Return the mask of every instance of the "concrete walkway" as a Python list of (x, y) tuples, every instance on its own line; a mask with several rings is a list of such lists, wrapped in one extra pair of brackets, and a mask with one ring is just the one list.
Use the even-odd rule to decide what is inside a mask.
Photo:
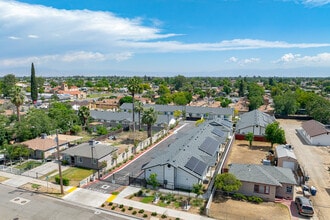
[[(137, 209), (143, 209), (151, 212), (155, 212), (176, 218), (194, 220), (206, 220), (211, 219), (204, 216), (197, 215), (193, 214), (183, 211), (174, 210), (157, 206), (156, 205), (146, 204), (124, 198), (135, 193), (141, 189), (134, 187), (128, 186), (123, 190), (116, 196), (110, 194), (106, 194), (85, 189), (68, 186), (63, 187), (67, 194), (61, 199), (68, 201), (78, 204), (80, 204), (91, 207), (98, 208), (105, 202), (109, 202), (111, 201), (115, 203), (133, 207)], [(8, 173), (0, 171), (0, 176), (7, 178), (9, 178), (1, 182), (1, 184), (6, 185), (17, 188), (22, 186), (28, 183), (38, 184), (46, 187), (48, 184), (48, 187), (59, 189), (60, 187), (59, 185), (51, 183), (41, 180), (25, 176)]]

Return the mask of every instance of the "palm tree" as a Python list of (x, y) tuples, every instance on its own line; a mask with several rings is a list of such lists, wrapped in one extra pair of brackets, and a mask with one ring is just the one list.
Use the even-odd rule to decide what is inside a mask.
[(11, 98), (11, 102), (16, 106), (17, 116), (17, 120), (20, 121), (20, 107), (24, 102), (25, 96), (20, 87), (16, 86), (12, 89)]
[(135, 94), (141, 93), (143, 90), (142, 86), (141, 85), (141, 80), (137, 77), (132, 77), (134, 78), (130, 78), (127, 85), (127, 88), (130, 93), (132, 97), (132, 106), (133, 118), (132, 116), (133, 122), (133, 132), (135, 132), (135, 117), (134, 106), (135, 102), (134, 100)]
[(134, 112), (138, 112), (139, 129), (140, 131), (141, 129), (141, 112), (143, 112), (143, 103), (139, 101), (138, 100), (135, 104)]
[(84, 129), (86, 129), (86, 124), (87, 126), (88, 119), (90, 116), (90, 112), (89, 108), (85, 106), (81, 106), (78, 111), (78, 115), (81, 120), (82, 120)]
[(153, 124), (157, 121), (157, 113), (154, 108), (147, 108), (149, 109), (144, 109), (142, 117), (142, 122), (147, 125), (147, 129), (148, 137), (149, 139), (151, 136), (151, 128)]

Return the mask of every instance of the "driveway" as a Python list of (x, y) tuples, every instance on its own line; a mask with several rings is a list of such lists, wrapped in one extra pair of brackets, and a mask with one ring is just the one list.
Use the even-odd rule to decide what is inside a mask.
[[(22, 174), (22, 175), (31, 177), (36, 178), (38, 178), (47, 174), (51, 172), (56, 171), (51, 175), (54, 175), (58, 173), (58, 163), (54, 161), (50, 161), (52, 162), (47, 162), (39, 166), (27, 171), (23, 173)], [(69, 168), (70, 167), (65, 166), (61, 166), (62, 170), (63, 171)]]
[(297, 130), (301, 129), (301, 121), (293, 120), (279, 119), (280, 125), (285, 130), (286, 138), (287, 142), (293, 146), (295, 154), (297, 158), (299, 163), (304, 170), (309, 175), (310, 179), (306, 184), (310, 186), (315, 186), (317, 190), (316, 196), (311, 197), (314, 206), (316, 211), (316, 216), (312, 219), (317, 219), (324, 220), (329, 219), (330, 213), (330, 173), (328, 170), (330, 166), (330, 147), (315, 146), (307, 145), (303, 139), (298, 134)]
[[(105, 177), (101, 181), (97, 181), (88, 185), (85, 188), (100, 192), (106, 193), (110, 193), (117, 190), (123, 186), (118, 182), (124, 182), (128, 184), (128, 177), (137, 177), (143, 174), (142, 171), (142, 167), (153, 159), (159, 155), (163, 154), (167, 149), (169, 144), (173, 143), (175, 140), (184, 135), (189, 133), (189, 131), (195, 126), (194, 123), (196, 122), (181, 122), (180, 127), (174, 131), (172, 134), (160, 142), (156, 144), (153, 148), (150, 148), (141, 154), (132, 161), (131, 161), (115, 172), (115, 173)], [(115, 175), (115, 181), (113, 181), (113, 175)]]

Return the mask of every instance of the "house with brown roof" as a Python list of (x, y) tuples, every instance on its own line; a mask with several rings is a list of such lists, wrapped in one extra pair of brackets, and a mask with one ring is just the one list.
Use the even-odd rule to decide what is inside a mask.
[(330, 144), (330, 130), (328, 129), (327, 129), (325, 125), (315, 120), (310, 120), (302, 123), (302, 128), (300, 131), (301, 134), (306, 141), (311, 145), (325, 146), (329, 146)]
[[(42, 159), (47, 158), (52, 156), (56, 157), (57, 149), (56, 136), (54, 135), (48, 136), (44, 134), (39, 138), (36, 138), (31, 140), (25, 141), (20, 144), (22, 144), (29, 148), (33, 150), (31, 157), (35, 159)], [(64, 135), (60, 134), (59, 136), (58, 134), (59, 145), (59, 149), (60, 151), (66, 149), (72, 144), (82, 139), (82, 137), (76, 136)]]
[(53, 88), (52, 92), (58, 94), (64, 94), (69, 95), (75, 98), (76, 99), (86, 99), (87, 95), (87, 93), (83, 91), (80, 91), (78, 87), (74, 86), (69, 86), (65, 83), (61, 83), (63, 84), (59, 87), (57, 87)]

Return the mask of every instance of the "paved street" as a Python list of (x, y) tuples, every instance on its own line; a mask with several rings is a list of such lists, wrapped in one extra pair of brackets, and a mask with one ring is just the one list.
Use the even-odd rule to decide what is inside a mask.
[(129, 217), (121, 216), (115, 213), (111, 213), (97, 208), (90, 208), (84, 205), (75, 205), (70, 202), (65, 201), (45, 196), (31, 192), (19, 189), (14, 188), (0, 184), (0, 219), (31, 220), (43, 220), (47, 219), (60, 220), (68, 219), (73, 220), (91, 219), (96, 220), (103, 220), (108, 219), (114, 220), (135, 219)]

